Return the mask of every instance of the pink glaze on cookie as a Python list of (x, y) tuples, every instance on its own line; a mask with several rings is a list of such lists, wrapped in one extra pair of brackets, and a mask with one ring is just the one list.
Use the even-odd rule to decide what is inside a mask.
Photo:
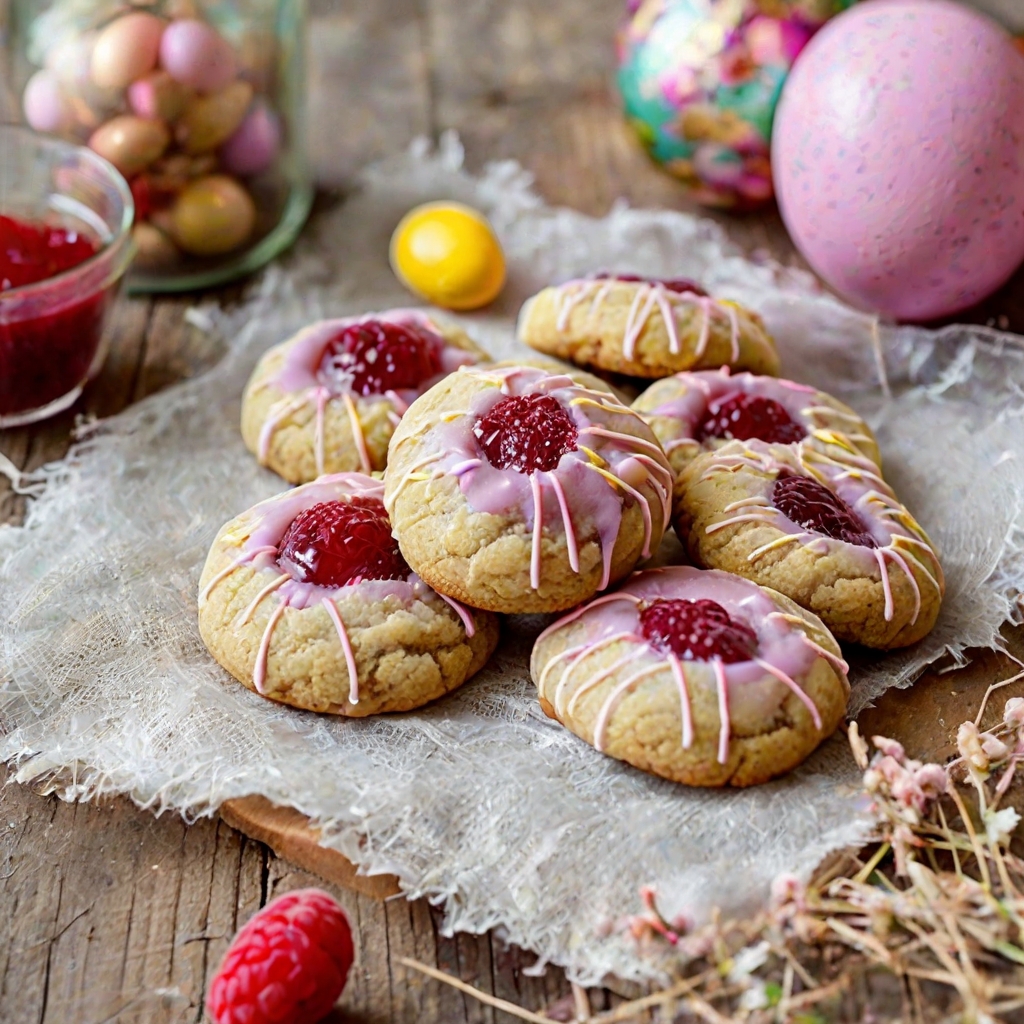
[[(704, 527), (708, 534), (745, 522), (767, 523), (784, 534), (748, 553), (747, 560), (752, 564), (768, 552), (790, 544), (803, 544), (825, 555), (837, 544), (843, 545), (844, 552), (861, 563), (865, 576), (878, 569), (885, 599), (884, 619), (892, 622), (894, 607), (887, 562), (904, 573), (916, 597), (912, 623), (917, 621), (921, 607), (921, 589), (910, 565), (914, 565), (941, 596), (943, 589), (941, 568), (931, 544), (874, 466), (872, 470), (852, 468), (809, 449), (795, 448), (797, 468), (775, 457), (769, 445), (755, 440), (734, 443), (727, 449), (723, 449), (702, 475), (702, 479), (746, 468), (765, 478), (762, 491), (726, 506), (727, 517)], [(780, 486), (796, 478), (811, 480), (816, 488), (825, 488), (838, 499), (838, 507), (853, 517), (852, 525), (831, 509), (829, 523), (801, 512), (791, 507), (793, 487), (781, 488), (788, 501), (780, 501)]]
[[(636, 422), (637, 415), (609, 394), (581, 387), (566, 375), (552, 375), (536, 368), (519, 366), (483, 370), (463, 368), (460, 372), (474, 373), (489, 385), (475, 396), (470, 409), (445, 413), (422, 427), (419, 436), (427, 452), (407, 469), (389, 498), (389, 513), (404, 488), (412, 481), (454, 476), (472, 511), (497, 515), (517, 511), (531, 532), (531, 588), (540, 588), (542, 530), (563, 529), (571, 569), (579, 573), (579, 539), (592, 531), (598, 535), (604, 566), (599, 590), (608, 587), (614, 547), (626, 502), (637, 501), (645, 523), (643, 557), (650, 557), (655, 520), (665, 529), (670, 521), (672, 474), (661, 448), (647, 440), (593, 421), (587, 410), (596, 407), (603, 415)], [(509, 398), (536, 397), (554, 402), (576, 433), (572, 446), (564, 447), (550, 471), (524, 464), (524, 470), (490, 461), (486, 446), (494, 431), (477, 430), (499, 404)], [(654, 503), (637, 489), (649, 480), (657, 497)]]
[[(561, 716), (571, 713), (578, 699), (630, 664), (636, 670), (609, 692), (600, 709), (595, 723), (594, 743), (599, 752), (605, 749), (608, 727), (621, 700), (648, 679), (668, 671), (679, 693), (682, 747), (687, 750), (695, 740), (687, 665), (699, 662), (710, 665), (714, 675), (720, 723), (717, 759), (724, 764), (728, 759), (732, 715), (736, 712), (771, 719), (786, 689), (797, 695), (807, 708), (817, 729), (823, 728), (819, 710), (795, 680), (808, 672), (819, 657), (826, 657), (846, 684), (848, 667), (840, 657), (825, 650), (796, 626), (804, 622), (799, 617), (780, 612), (774, 600), (756, 584), (725, 572), (684, 567), (671, 567), (635, 573), (619, 591), (599, 598), (561, 618), (539, 636), (539, 643), (573, 622), (583, 626), (583, 640), (549, 660), (537, 682), (542, 694), (552, 666), (568, 663), (553, 696), (554, 709)], [(703, 637), (690, 632), (694, 619), (680, 623), (689, 634), (673, 644), (663, 634), (669, 619), (663, 615), (653, 640), (644, 622), (666, 604), (692, 603), (698, 619), (710, 603), (718, 608), (711, 612), (717, 631), (711, 650), (728, 633), (730, 644), (750, 642), (750, 656), (742, 656), (742, 648), (733, 646), (728, 660), (716, 653), (708, 657), (695, 657), (694, 648), (701, 649)], [(629, 642), (627, 653), (611, 665), (590, 674), (578, 671), (590, 656), (618, 642)], [(674, 648), (685, 650), (681, 657)]]
[(568, 327), (573, 309), (589, 302), (588, 317), (593, 318), (616, 283), (637, 284), (637, 290), (628, 315), (623, 341), (623, 356), (628, 359), (633, 359), (636, 344), (650, 318), (656, 310), (660, 313), (669, 337), (669, 350), (674, 356), (682, 353), (675, 311), (682, 306), (698, 306), (703, 318), (694, 358), (698, 359), (705, 353), (710, 336), (712, 318), (717, 315), (729, 321), (731, 334), (731, 359), (736, 362), (740, 354), (738, 318), (733, 306), (710, 297), (702, 288), (688, 281), (645, 278), (627, 274), (619, 275), (600, 274), (587, 278), (571, 280), (557, 287), (557, 329), (564, 332)]
[[(412, 402), (442, 377), (464, 365), (476, 363), (480, 359), (474, 353), (448, 343), (433, 320), (423, 312), (410, 309), (396, 309), (360, 317), (320, 321), (304, 329), (290, 341), (279, 373), (262, 382), (262, 387), (275, 387), (285, 394), (271, 409), (258, 437), (257, 456), (265, 465), (274, 435), (283, 422), (310, 402), (315, 406), (314, 448), (318, 473), (322, 474), (324, 467), (323, 437), (325, 408), (330, 401), (340, 401), (344, 404), (364, 472), (369, 473), (372, 469), (356, 401), (386, 401), (391, 406), (392, 422), (396, 424)], [(360, 362), (346, 361), (345, 351), (339, 356), (335, 349), (348, 332), (361, 328), (385, 331), (390, 326), (411, 331), (425, 346), (416, 363), (426, 376), (413, 387), (387, 388), (380, 395), (367, 390), (367, 361), (360, 352)]]
[[(777, 404), (798, 430), (824, 443), (847, 449), (842, 456), (844, 462), (869, 470), (877, 468), (870, 460), (862, 456), (823, 425), (834, 420), (848, 421), (842, 433), (852, 444), (871, 443), (872, 439), (857, 430), (862, 421), (857, 416), (818, 402), (816, 389), (789, 380), (747, 373), (732, 374), (727, 366), (719, 370), (680, 372), (673, 377), (684, 389), (679, 396), (645, 412), (644, 416), (669, 418), (678, 424), (678, 435), (665, 443), (667, 453), (683, 446), (699, 452), (704, 441), (734, 439), (727, 431), (720, 431), (722, 409), (744, 397)], [(775, 441), (755, 434), (735, 437), (741, 440), (755, 439)]]
[[(469, 637), (474, 636), (474, 617), (456, 601), (436, 593), (410, 570), (397, 578), (361, 578), (341, 586), (321, 586), (303, 580), (309, 576), (303, 567), (294, 568), (281, 555), (295, 521), (318, 506), (339, 503), (383, 504), (384, 484), (360, 473), (343, 473), (320, 477), (317, 481), (291, 489), (260, 503), (242, 515), (229, 536), (237, 539), (242, 553), (208, 582), (199, 595), (200, 606), (207, 601), (214, 588), (247, 563), (268, 576), (268, 582), (236, 620), (236, 628), (251, 620), (266, 597), (276, 593), (278, 602), (264, 630), (254, 667), (253, 683), (258, 693), (263, 693), (273, 632), (286, 609), (304, 609), (321, 603), (336, 630), (350, 678), (350, 703), (359, 702), (358, 676), (353, 649), (335, 601), (356, 591), (368, 602), (380, 602), (392, 597), (407, 607), (416, 601), (442, 600), (457, 613)], [(389, 560), (385, 552), (370, 561), (384, 566), (383, 575), (396, 576), (400, 553)]]

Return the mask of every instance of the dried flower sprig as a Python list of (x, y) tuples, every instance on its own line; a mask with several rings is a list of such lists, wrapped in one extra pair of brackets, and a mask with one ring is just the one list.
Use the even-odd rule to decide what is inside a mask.
[[(874, 841), (858, 853), (846, 852), (807, 883), (791, 875), (776, 878), (768, 908), (750, 921), (714, 919), (696, 930), (683, 917), (669, 921), (659, 910), (653, 888), (640, 891), (645, 911), (625, 922), (630, 934), (653, 952), (675, 977), (669, 986), (603, 1013), (577, 1014), (577, 1020), (598, 1024), (648, 1020), (674, 1020), (678, 1014), (714, 1024), (739, 1020), (751, 1024), (822, 1024), (826, 1021), (870, 1019), (856, 992), (881, 971), (899, 979), (902, 1002), (897, 1019), (912, 1024), (939, 1022), (995, 1024), (1024, 1004), (1024, 863), (1010, 847), (1021, 816), (1013, 806), (1000, 807), (1024, 758), (1024, 697), (1007, 700), (1000, 724), (984, 732), (976, 722), (965, 722), (956, 734), (959, 757), (945, 766), (912, 760), (898, 742), (878, 735), (868, 743), (852, 723), (847, 734), (876, 823)], [(501, 1008), (527, 1021), (551, 1018), (504, 1004)], [(412, 961), (402, 962), (455, 985), (456, 980)]]

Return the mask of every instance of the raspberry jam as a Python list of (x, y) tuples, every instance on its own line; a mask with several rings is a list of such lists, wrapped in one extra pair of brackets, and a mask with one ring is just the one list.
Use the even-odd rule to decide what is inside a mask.
[(546, 472), (555, 469), (563, 455), (577, 449), (578, 433), (575, 423), (558, 401), (549, 395), (530, 394), (503, 398), (484, 416), (478, 419), (473, 431), (490, 463), (498, 469), (512, 469), (529, 475), (538, 470)]
[[(0, 215), (0, 417), (16, 415), (43, 408), (75, 391), (86, 379), (99, 349), (107, 306), (113, 295), (113, 287), (63, 302), (56, 288), (51, 300), (44, 282), (87, 261), (99, 251), (99, 246), (91, 239), (75, 231)], [(39, 285), (38, 293), (26, 296), (12, 291), (32, 285)]]
[(705, 297), (709, 294), (700, 286), (688, 279), (666, 279), (642, 276), (640, 275), (603, 272), (593, 275), (593, 280), (613, 280), (629, 283), (659, 284), (668, 290), (678, 293), (690, 293)]
[(717, 658), (726, 664), (749, 660), (755, 656), (758, 646), (757, 636), (751, 627), (742, 622), (732, 619), (726, 609), (713, 600), (668, 599), (655, 601), (640, 611), (641, 635), (658, 648), (670, 650), (683, 660), (706, 661)]
[(758, 439), (771, 443), (791, 443), (801, 441), (807, 434), (800, 424), (794, 421), (786, 410), (779, 402), (767, 397), (738, 393), (710, 406), (707, 414), (697, 429), (697, 440), (704, 441), (710, 439), (734, 439), (741, 440)]
[(840, 497), (815, 480), (807, 477), (785, 474), (777, 479), (773, 489), (772, 500), (775, 507), (792, 521), (804, 529), (857, 546), (876, 548), (877, 544), (853, 509)]
[(440, 346), (436, 337), (411, 325), (402, 325), (375, 320), (369, 320), (345, 328), (329, 341), (319, 367), (318, 375), (322, 383), (338, 393), (346, 391), (362, 396), (381, 395), (390, 390), (416, 389), (441, 371)]
[(364, 580), (405, 580), (411, 572), (392, 535), (390, 521), (380, 499), (355, 497), (348, 502), (332, 501), (317, 504), (299, 514), (285, 532), (279, 545), (278, 564), (297, 581), (327, 588), (336, 588), (355, 584)]

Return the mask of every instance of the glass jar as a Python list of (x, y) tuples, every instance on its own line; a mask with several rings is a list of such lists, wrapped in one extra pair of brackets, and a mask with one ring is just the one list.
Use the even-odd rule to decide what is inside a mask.
[(133, 235), (137, 253), (127, 282), (130, 292), (174, 292), (217, 285), (257, 269), (293, 242), (308, 215), (313, 196), (305, 147), (305, 0), (160, 0), (126, 3), (115, 0), (11, 0), (6, 36), (7, 119), (21, 117), (36, 130), (88, 145), (118, 168), (128, 181), (137, 207)]

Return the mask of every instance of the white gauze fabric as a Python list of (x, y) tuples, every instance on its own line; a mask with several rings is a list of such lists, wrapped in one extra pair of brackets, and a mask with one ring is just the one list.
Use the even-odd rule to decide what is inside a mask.
[(516, 164), (491, 165), (479, 179), (464, 174), (458, 144), (450, 139), (433, 155), (424, 147), (369, 171), (348, 200), (320, 219), (291, 257), (256, 283), (240, 310), (202, 312), (229, 339), (228, 354), (209, 374), (164, 391), (91, 429), (65, 460), (43, 469), (24, 527), (0, 529), (2, 671), (0, 756), (16, 765), (20, 781), (46, 781), (67, 800), (121, 792), (153, 810), (210, 815), (227, 798), (257, 793), (306, 813), (324, 828), (324, 841), (370, 872), (394, 872), (410, 896), (426, 895), (445, 906), (448, 930), (500, 928), (506, 937), (592, 983), (610, 973), (640, 981), (658, 972), (615, 923), (639, 909), (638, 887), (652, 884), (667, 915), (744, 912), (763, 901), (772, 877), (785, 870), (806, 875), (827, 852), (864, 837), (869, 823), (859, 815), (857, 773), (840, 735), (783, 780), (744, 791), (701, 791), (664, 782), (602, 756), (540, 713), (527, 672), (536, 623), (510, 621), (490, 667), (453, 696), (419, 712), (367, 720), (337, 720), (273, 705), (239, 686), (207, 656), (196, 627), (196, 584), (209, 545), (221, 523), (284, 486), (245, 451), (237, 428), (242, 388), (260, 353), (313, 318), (364, 312), (409, 302), (386, 265), (388, 237), (401, 215), (416, 202), (450, 196), (485, 209), (501, 237), (511, 267), (508, 288), (492, 311), (459, 319), (497, 357), (514, 357), (513, 322), (522, 300), (544, 285), (601, 268), (691, 277), (762, 312), (781, 347), (787, 374), (840, 395), (864, 413), (879, 434), (887, 476), (936, 541), (949, 581), (944, 609), (932, 636), (907, 652), (858, 657), (851, 708), (855, 713), (888, 687), (906, 685), (940, 655), (996, 645), (1024, 574), (1020, 538), (1024, 467), (1021, 425), (1024, 353), (1017, 338), (980, 328), (885, 329), (816, 290), (807, 277), (744, 258), (713, 223), (678, 213), (616, 208), (603, 220), (543, 205)]

